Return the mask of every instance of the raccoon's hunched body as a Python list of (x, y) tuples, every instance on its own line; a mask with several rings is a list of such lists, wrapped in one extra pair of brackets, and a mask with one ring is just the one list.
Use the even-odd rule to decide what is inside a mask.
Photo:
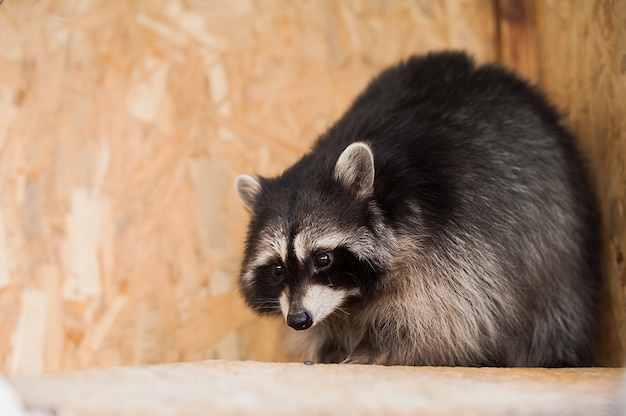
[(248, 305), (259, 313), (283, 315), (290, 326), (300, 330), (309, 359), (331, 362), (419, 365), (520, 366), (575, 366), (592, 364), (595, 327), (595, 304), (599, 275), (599, 238), (594, 198), (569, 133), (560, 125), (557, 113), (529, 85), (496, 66), (476, 67), (463, 53), (441, 53), (408, 59), (378, 75), (334, 126), (321, 136), (311, 151), (275, 179), (238, 176), (237, 187), (241, 198), (252, 213), (240, 279), (240, 289)]

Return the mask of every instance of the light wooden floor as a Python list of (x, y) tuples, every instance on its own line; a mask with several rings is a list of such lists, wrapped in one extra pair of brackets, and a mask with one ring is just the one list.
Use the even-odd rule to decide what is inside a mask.
[(620, 407), (620, 386), (623, 379), (623, 369), (596, 368), (584, 369), (538, 369), (395, 367), (218, 361), (117, 368), (15, 378), (9, 380), (30, 411), (59, 415), (140, 415), (295, 414), (299, 416), (313, 414), (423, 414), (452, 415), (464, 414), (487, 415), (515, 414), (524, 415), (607, 415), (624, 414), (625, 409)]

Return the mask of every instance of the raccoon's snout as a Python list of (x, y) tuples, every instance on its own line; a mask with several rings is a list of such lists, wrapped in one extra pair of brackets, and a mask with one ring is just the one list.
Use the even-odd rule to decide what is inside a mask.
[(287, 322), (289, 326), (296, 330), (304, 330), (309, 328), (312, 326), (313, 322), (311, 315), (305, 310), (302, 310), (295, 313), (289, 313), (287, 317)]
[(356, 288), (351, 290), (339, 289), (321, 285), (314, 284), (307, 287), (296, 295), (294, 299), (291, 299), (287, 290), (282, 293), (279, 300), (280, 306), (287, 323), (291, 327), (296, 330), (305, 330), (318, 324), (330, 315), (339, 310), (346, 312), (340, 308), (347, 298), (354, 296), (360, 296), (360, 291)]

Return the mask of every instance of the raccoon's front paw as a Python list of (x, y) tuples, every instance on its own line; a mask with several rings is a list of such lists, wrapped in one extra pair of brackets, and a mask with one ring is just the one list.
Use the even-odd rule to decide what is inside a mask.
[(367, 348), (357, 348), (353, 353), (348, 356), (341, 364), (357, 364), (380, 365), (387, 365), (388, 357), (388, 353), (384, 352), (380, 352), (373, 349)]
[(387, 354), (379, 354), (374, 356), (372, 355), (364, 355), (358, 354), (360, 355), (351, 355), (341, 363), (344, 364), (353, 364), (376, 365), (387, 365)]
[(376, 339), (376, 338), (372, 332), (368, 331), (367, 332), (355, 348), (342, 363), (345, 364), (359, 364), (382, 365), (388, 365), (389, 355), (389, 351), (382, 348), (376, 343), (371, 340)]

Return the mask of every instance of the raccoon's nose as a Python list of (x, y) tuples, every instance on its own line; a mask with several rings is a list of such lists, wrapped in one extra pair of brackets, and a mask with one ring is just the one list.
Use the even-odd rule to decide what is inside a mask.
[(304, 330), (309, 328), (313, 323), (312, 319), (309, 313), (303, 310), (295, 313), (289, 313), (287, 317), (287, 321), (288, 325), (294, 329), (299, 330)]

